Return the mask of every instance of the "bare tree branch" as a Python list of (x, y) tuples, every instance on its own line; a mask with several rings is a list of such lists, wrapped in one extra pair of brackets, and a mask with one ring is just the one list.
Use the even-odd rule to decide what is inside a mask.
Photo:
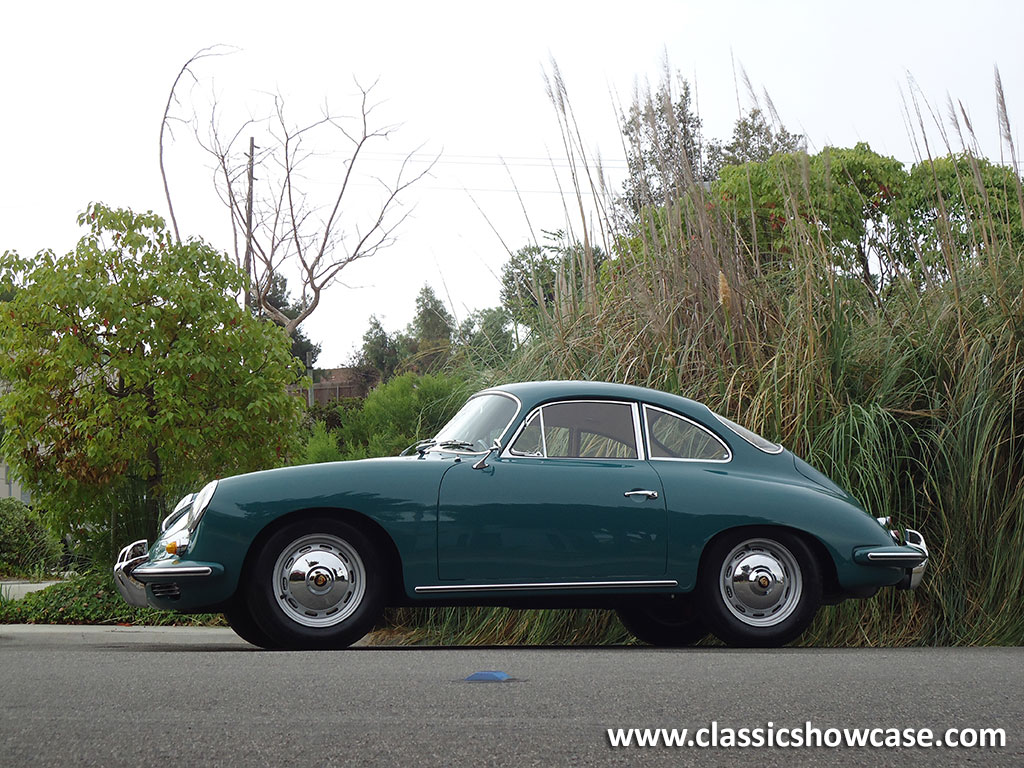
[(170, 112), (173, 103), (178, 103), (176, 91), (181, 80), (187, 73), (195, 82), (197, 78), (190, 68), (197, 62), (205, 58), (226, 55), (237, 50), (231, 46), (217, 44), (199, 50), (186, 61), (175, 79), (169, 92), (160, 127), (159, 142), (159, 166), (171, 221), (176, 241), (181, 240), (178, 226), (169, 189), (169, 185), (164, 162), (164, 137), (171, 120)]
[[(228, 210), (234, 239), (235, 259), (240, 264), (240, 243), (245, 241), (247, 157), (240, 146), (245, 135), (255, 131), (263, 136), (257, 142), (264, 145), (254, 159), (261, 184), (253, 192), (252, 250), (254, 271), (251, 289), (254, 305), (291, 335), (320, 305), (323, 292), (337, 281), (340, 272), (355, 261), (373, 257), (394, 243), (396, 231), (412, 213), (401, 202), (411, 186), (432, 172), (437, 156), (419, 173), (410, 173), (410, 161), (423, 147), (418, 147), (404, 156), (394, 177), (389, 181), (360, 174), (368, 146), (388, 140), (398, 125), (373, 125), (372, 86), (365, 88), (356, 83), (359, 90), (358, 114), (346, 116), (334, 113), (326, 103), (319, 117), (300, 126), (288, 121), (284, 97), (274, 94), (270, 113), (265, 117), (252, 117), (228, 136), (219, 125), (216, 99), (204, 136), (196, 124), (196, 141), (213, 159), (213, 173), (218, 196)], [(298, 275), (302, 283), (301, 302), (287, 313), (268, 298), (275, 274)], [(322, 181), (323, 167), (339, 154), (329, 132), (335, 131), (346, 146), (331, 190), (326, 196), (314, 193)], [(380, 198), (367, 213), (365, 194), (354, 200), (355, 186), (369, 181), (379, 185)], [(306, 176), (309, 165), (321, 173)]]

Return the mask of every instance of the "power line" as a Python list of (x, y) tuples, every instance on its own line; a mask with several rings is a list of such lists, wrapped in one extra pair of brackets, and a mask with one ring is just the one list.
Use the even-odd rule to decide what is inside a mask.
[(623, 160), (580, 160), (574, 163), (565, 158), (554, 159), (536, 156), (524, 156), (460, 155), (450, 155), (444, 154), (437, 156), (421, 153), (408, 154), (397, 152), (365, 152), (361, 154), (371, 158), (422, 163), (436, 162), (440, 164), (502, 167), (506, 166), (519, 167), (554, 167), (563, 168), (580, 167), (589, 163), (606, 167), (620, 169), (628, 169), (628, 164)]

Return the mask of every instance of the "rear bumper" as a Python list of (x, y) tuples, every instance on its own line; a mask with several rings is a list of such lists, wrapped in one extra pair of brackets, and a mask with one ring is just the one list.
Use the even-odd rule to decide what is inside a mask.
[(923, 536), (917, 530), (905, 529), (903, 536), (904, 543), (885, 546), (859, 547), (854, 552), (854, 561), (859, 564), (904, 569), (904, 577), (893, 586), (902, 589), (914, 589), (919, 586), (928, 564), (929, 553)]
[(920, 583), (927, 567), (929, 554), (923, 537), (919, 532), (912, 529), (906, 529), (905, 534), (907, 545), (920, 551), (925, 558), (905, 576), (905, 581), (897, 585), (899, 588), (910, 589), (915, 589)]

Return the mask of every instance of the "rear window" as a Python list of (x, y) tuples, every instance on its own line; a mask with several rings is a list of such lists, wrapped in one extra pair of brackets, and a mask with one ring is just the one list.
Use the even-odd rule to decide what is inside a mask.
[(713, 415), (723, 424), (746, 441), (765, 453), (774, 454), (782, 453), (783, 449), (781, 445), (769, 441), (748, 429), (719, 414), (715, 413)]

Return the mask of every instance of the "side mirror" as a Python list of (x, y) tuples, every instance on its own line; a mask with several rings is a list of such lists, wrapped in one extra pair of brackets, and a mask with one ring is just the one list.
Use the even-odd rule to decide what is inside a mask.
[(499, 440), (496, 437), (491, 446), (485, 454), (475, 463), (471, 466), (474, 470), (488, 468), (487, 460), (492, 454), (501, 450), (501, 445)]

